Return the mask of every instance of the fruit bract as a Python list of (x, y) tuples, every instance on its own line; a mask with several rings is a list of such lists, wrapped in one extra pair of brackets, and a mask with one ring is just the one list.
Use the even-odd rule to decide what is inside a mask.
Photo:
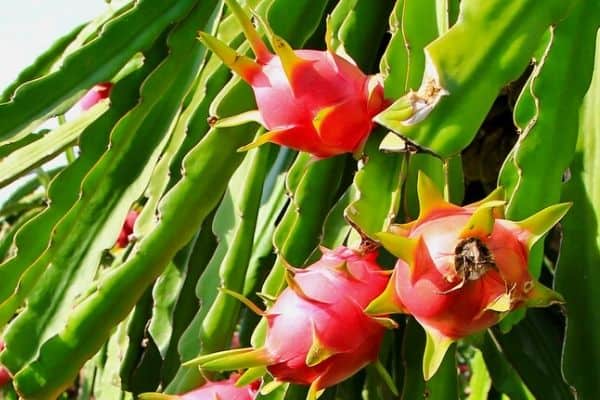
[(503, 219), (504, 205), (502, 190), (498, 190), (480, 202), (461, 207), (446, 202), (430, 179), (420, 173), (418, 181), (420, 212), (417, 220), (407, 224), (392, 226), (389, 232), (377, 235), (383, 246), (398, 258), (390, 283), (383, 294), (369, 305), (368, 312), (376, 314), (384, 312), (403, 312), (413, 315), (426, 330), (427, 342), (424, 357), (424, 375), (427, 380), (437, 369), (449, 345), (455, 340), (483, 330), (498, 322), (506, 313), (522, 306), (546, 306), (563, 300), (560, 295), (543, 286), (532, 277), (528, 270), (529, 251), (533, 244), (549, 230), (568, 210), (571, 204), (560, 204), (549, 207), (520, 222)]
[(281, 38), (272, 33), (266, 24), (262, 24), (276, 54), (272, 54), (261, 39), (246, 14), (235, 1), (231, 0), (226, 3), (239, 20), (256, 56), (256, 61), (237, 53), (216, 38), (200, 32), (200, 39), (234, 71), (253, 87), (258, 110), (217, 121), (217, 125), (226, 126), (256, 120), (270, 131), (241, 149), (245, 151), (268, 141), (310, 153), (319, 158), (328, 157), (344, 153), (360, 153), (373, 125), (372, 118), (385, 107), (382, 84), (377, 76), (366, 76), (352, 61), (337, 54), (330, 48), (326, 51), (306, 50), (294, 50)]
[(136, 210), (132, 210), (128, 212), (118, 237), (115, 244), (115, 248), (126, 248), (130, 241), (130, 236), (133, 232), (135, 223), (140, 213)]
[(83, 97), (79, 102), (79, 105), (82, 110), (87, 110), (94, 106), (95, 104), (104, 99), (109, 97), (113, 84), (109, 82), (105, 82), (96, 85), (86, 93)]
[(366, 315), (363, 310), (386, 286), (389, 276), (376, 262), (377, 252), (363, 254), (345, 247), (340, 247), (334, 250), (323, 249), (323, 255), (321, 259), (305, 269), (288, 270), (288, 287), (278, 297), (273, 306), (263, 314), (269, 324), (264, 346), (259, 349), (239, 349), (203, 356), (190, 362), (206, 369), (218, 370), (265, 366), (274, 378), (280, 381), (311, 385), (311, 393), (315, 396), (318, 391), (344, 380), (368, 364), (377, 360), (377, 355), (384, 332), (385, 321)]
[(239, 376), (236, 374), (232, 374), (229, 379), (218, 381), (207, 382), (201, 387), (180, 395), (169, 395), (158, 393), (144, 393), (139, 396), (140, 400), (254, 400), (257, 395), (258, 389), (260, 385), (260, 380), (238, 388), (235, 384)]
[[(0, 387), (4, 386), (6, 384), (11, 381), (11, 377), (7, 369), (1, 365), (0, 366)], [(5, 345), (4, 341), (0, 341), (0, 352), (4, 349)]]

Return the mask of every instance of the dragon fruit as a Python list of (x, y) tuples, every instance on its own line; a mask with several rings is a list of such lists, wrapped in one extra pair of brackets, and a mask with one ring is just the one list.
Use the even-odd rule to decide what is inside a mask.
[(181, 395), (169, 395), (158, 393), (144, 393), (139, 396), (139, 400), (253, 400), (256, 398), (261, 381), (255, 381), (248, 385), (237, 387), (235, 384), (239, 377), (238, 374), (232, 374), (229, 379), (218, 381), (207, 382), (201, 387)]
[(378, 352), (385, 328), (392, 320), (367, 316), (362, 309), (386, 288), (389, 277), (376, 263), (377, 252), (360, 253), (345, 247), (340, 247), (334, 250), (323, 249), (323, 255), (321, 259), (305, 269), (287, 269), (288, 287), (278, 297), (272, 307), (263, 313), (268, 327), (264, 347), (257, 349), (236, 349), (199, 357), (187, 364), (198, 364), (206, 370), (221, 370), (251, 367), (258, 368), (258, 376), (266, 370), (278, 381), (312, 385), (309, 398), (315, 398), (318, 392), (347, 378), (368, 364), (376, 361)]
[(87, 110), (94, 106), (95, 104), (104, 99), (109, 97), (113, 84), (109, 82), (104, 82), (106, 83), (101, 83), (95, 86), (87, 92), (79, 102), (79, 105), (82, 110)]
[[(11, 381), (11, 377), (7, 369), (1, 365), (0, 366), (0, 387), (4, 386), (6, 384)], [(0, 352), (4, 349), (5, 345), (5, 343), (4, 342), (0, 340)]]
[(252, 143), (239, 149), (247, 150), (267, 142), (271, 142), (310, 153), (319, 159), (345, 153), (354, 153), (358, 156), (373, 126), (372, 117), (380, 112), (387, 104), (383, 96), (383, 87), (379, 76), (366, 76), (349, 57), (336, 54), (329, 45), (327, 51), (305, 50), (294, 50), (281, 38), (272, 33), (266, 24), (262, 22), (275, 54), (271, 53), (256, 31), (247, 15), (234, 0), (226, 0), (228, 6), (241, 23), (246, 36), (256, 56), (256, 61), (237, 53), (216, 38), (201, 32), (199, 39), (254, 89), (258, 110), (216, 121), (217, 126), (230, 126), (249, 121), (259, 122), (270, 131), (259, 137)]
[(136, 210), (132, 210), (128, 212), (118, 237), (115, 244), (115, 248), (126, 248), (130, 241), (130, 236), (133, 232), (135, 223), (140, 213)]
[(560, 204), (549, 207), (522, 221), (516, 222), (504, 219), (503, 191), (499, 189), (480, 202), (461, 207), (446, 202), (430, 179), (419, 173), (418, 186), (420, 213), (418, 219), (407, 224), (391, 226), (390, 231), (378, 234), (381, 244), (399, 259), (385, 292), (370, 304), (366, 312), (373, 314), (398, 312), (411, 313), (425, 329), (427, 337), (423, 368), (424, 375), (427, 380), (434, 374), (450, 344), (454, 341), (492, 326), (510, 311), (520, 307), (545, 306), (562, 301), (561, 296), (537, 282), (528, 271), (528, 257), (530, 248), (568, 211), (570, 204)]

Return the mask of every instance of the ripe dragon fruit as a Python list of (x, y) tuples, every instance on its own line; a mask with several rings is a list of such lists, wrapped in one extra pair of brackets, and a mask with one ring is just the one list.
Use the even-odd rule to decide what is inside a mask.
[(232, 374), (229, 378), (225, 380), (208, 382), (199, 388), (180, 395), (170, 395), (158, 393), (146, 393), (139, 395), (139, 400), (253, 400), (256, 398), (261, 381), (255, 381), (248, 385), (237, 387), (235, 384), (239, 377), (238, 374)]
[(383, 96), (383, 88), (379, 76), (366, 76), (352, 61), (337, 54), (328, 46), (328, 51), (304, 50), (294, 50), (280, 37), (276, 36), (264, 22), (262, 24), (276, 54), (271, 53), (256, 31), (247, 15), (234, 0), (226, 0), (227, 5), (239, 20), (256, 57), (256, 61), (237, 53), (216, 38), (201, 32), (199, 39), (254, 89), (258, 109), (233, 117), (217, 120), (217, 126), (231, 126), (250, 121), (259, 122), (270, 131), (259, 137), (252, 143), (239, 149), (244, 151), (267, 142), (271, 142), (310, 153), (319, 159), (349, 152), (359, 155), (373, 126), (372, 118), (387, 106)]
[(97, 103), (102, 100), (109, 97), (113, 84), (109, 82), (104, 82), (106, 83), (101, 83), (95, 86), (87, 92), (79, 102), (79, 106), (84, 112), (92, 107)]
[(115, 244), (115, 248), (126, 248), (130, 241), (130, 236), (133, 232), (135, 223), (140, 213), (136, 210), (132, 210), (128, 212), (126, 217), (121, 230)]
[(199, 357), (186, 364), (198, 364), (206, 370), (221, 370), (254, 367), (254, 371), (247, 371), (252, 376), (260, 376), (268, 370), (277, 381), (301, 384), (310, 384), (309, 398), (315, 399), (320, 391), (347, 378), (368, 364), (376, 361), (379, 348), (385, 330), (383, 326), (392, 321), (370, 317), (363, 312), (364, 307), (383, 291), (390, 276), (377, 265), (375, 252), (360, 253), (345, 247), (340, 247), (334, 250), (323, 249), (323, 255), (321, 259), (305, 269), (288, 269), (288, 287), (278, 297), (272, 307), (262, 314), (267, 320), (268, 329), (264, 346), (255, 350), (251, 348), (231, 350)]
[(503, 193), (500, 188), (480, 202), (461, 207), (446, 202), (430, 179), (419, 173), (418, 184), (420, 211), (418, 219), (407, 224), (391, 226), (390, 232), (380, 233), (378, 237), (385, 248), (399, 258), (387, 288), (366, 310), (372, 314), (400, 312), (412, 314), (425, 329), (427, 336), (423, 367), (424, 378), (428, 379), (434, 374), (450, 344), (454, 341), (492, 326), (510, 311), (520, 307), (540, 307), (563, 301), (561, 296), (542, 285), (531, 276), (528, 270), (528, 254), (533, 244), (564, 216), (571, 204), (560, 204), (549, 207), (520, 222), (503, 219), (504, 208)]

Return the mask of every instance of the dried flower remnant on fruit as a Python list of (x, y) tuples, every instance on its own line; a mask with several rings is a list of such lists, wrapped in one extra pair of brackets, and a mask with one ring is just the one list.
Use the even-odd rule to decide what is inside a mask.
[(373, 127), (372, 117), (379, 113), (387, 104), (383, 96), (383, 87), (379, 76), (366, 76), (352, 61), (335, 53), (329, 45), (327, 51), (307, 50), (294, 50), (280, 37), (274, 34), (266, 24), (262, 23), (275, 54), (271, 53), (258, 34), (248, 16), (234, 0), (228, 0), (226, 3), (239, 20), (255, 55), (256, 61), (239, 54), (214, 37), (200, 32), (200, 40), (217, 55), (235, 72), (253, 87), (258, 110), (219, 120), (214, 126), (227, 126), (252, 121), (260, 123), (270, 131), (259, 137), (252, 143), (240, 149), (247, 150), (267, 142), (275, 143), (310, 153), (316, 157), (323, 158), (345, 153), (359, 155)]
[(381, 312), (403, 312), (413, 315), (427, 332), (427, 343), (424, 358), (424, 376), (428, 379), (435, 373), (449, 345), (454, 341), (492, 326), (510, 311), (522, 306), (531, 307), (546, 306), (563, 300), (561, 296), (537, 282), (528, 271), (529, 249), (569, 210), (570, 204), (560, 204), (546, 208), (531, 217), (519, 222), (504, 219), (503, 191), (499, 189), (482, 201), (462, 207), (447, 203), (429, 178), (420, 172), (418, 182), (420, 213), (418, 219), (410, 223), (391, 227), (389, 231), (378, 235), (383, 246), (398, 258), (390, 283), (382, 295), (369, 305), (367, 311), (375, 315)]
[(470, 237), (462, 240), (456, 245), (455, 252), (454, 261), (456, 272), (462, 280), (476, 280), (480, 278), (490, 269), (497, 269), (493, 255), (482, 239)]

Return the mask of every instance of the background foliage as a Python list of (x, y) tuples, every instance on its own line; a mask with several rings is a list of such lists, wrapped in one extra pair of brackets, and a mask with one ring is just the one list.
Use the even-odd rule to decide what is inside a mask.
[[(600, 392), (600, 303), (593, 290), (600, 285), (599, 248), (600, 189), (594, 173), (600, 168), (600, 77), (599, 44), (600, 4), (594, 0), (501, 1), (451, 0), (246, 0), (292, 47), (324, 48), (325, 18), (329, 14), (336, 46), (345, 50), (366, 73), (382, 73), (387, 97), (394, 100), (421, 85), (427, 57), (438, 65), (453, 94), (437, 103), (429, 116), (409, 129), (406, 136), (427, 152), (382, 152), (397, 145), (382, 126), (375, 130), (359, 163), (349, 155), (320, 160), (269, 144), (243, 154), (235, 150), (262, 132), (255, 123), (233, 128), (209, 127), (207, 116), (228, 116), (255, 108), (252, 92), (195, 38), (198, 30), (209, 32), (241, 51), (247, 51), (238, 23), (219, 0), (142, 0), (118, 5), (60, 39), (20, 75), (0, 96), (0, 185), (7, 185), (23, 175), (28, 177), (0, 207), (0, 324), (6, 344), (0, 360), (13, 376), (13, 386), (4, 389), (5, 398), (16, 398), (15, 387), (25, 399), (129, 399), (138, 393), (160, 389), (177, 394), (203, 383), (198, 370), (179, 366), (183, 361), (229, 347), (235, 330), (243, 346), (260, 339), (263, 326), (233, 298), (217, 291), (220, 284), (255, 299), (255, 292), (275, 296), (284, 286), (284, 262), (301, 267), (318, 256), (318, 246), (357, 245), (361, 240), (344, 218), (372, 233), (382, 230), (392, 221), (406, 221), (417, 216), (416, 171), (425, 170), (453, 201), (466, 203), (483, 197), (499, 184), (509, 193), (508, 217), (518, 220), (560, 200), (575, 202), (564, 223), (536, 248), (529, 270), (565, 296), (567, 306), (513, 314), (498, 327), (453, 348), (432, 380), (425, 384), (420, 370), (425, 336), (414, 320), (399, 318), (400, 329), (388, 332), (381, 358), (405, 399), (429, 398), (594, 399)], [(369, 368), (323, 394), (326, 399), (390, 399), (394, 396), (373, 370)], [(113, 81), (111, 96), (87, 111), (64, 115), (94, 84)], [(113, 246), (129, 209), (141, 209), (130, 247), (120, 251)], [(304, 389), (289, 384), (259, 399), (295, 399), (304, 397)], [(68, 165), (49, 169), (47, 162), (66, 151)], [(48, 131), (43, 124), (55, 117), (61, 125)]]

